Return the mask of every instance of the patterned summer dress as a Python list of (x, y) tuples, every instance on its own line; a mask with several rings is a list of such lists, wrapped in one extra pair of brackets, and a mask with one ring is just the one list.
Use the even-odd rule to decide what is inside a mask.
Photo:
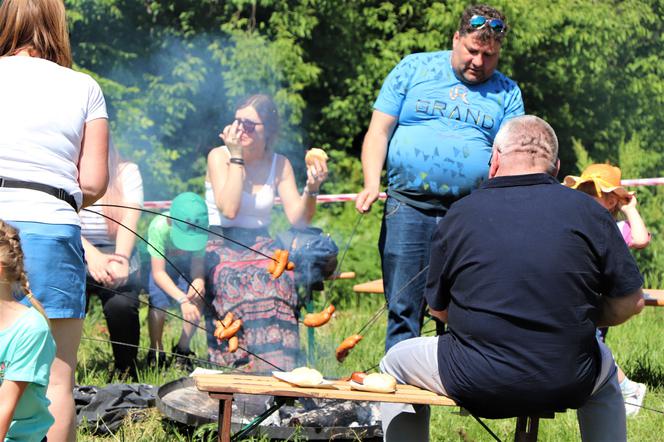
[[(210, 241), (207, 250), (207, 260), (209, 264), (206, 277), (206, 295), (221, 318), (230, 310), (236, 318), (242, 319), (243, 325), (238, 335), (240, 348), (234, 353), (227, 353), (227, 341), (218, 341), (212, 334), (208, 332), (208, 355), (210, 360), (221, 365), (241, 368), (253, 373), (268, 373), (274, 370), (291, 370), (296, 366), (300, 345), (297, 314), (298, 300), (292, 272), (286, 272), (275, 281), (267, 271), (268, 259), (250, 250), (225, 245), (223, 240)], [(252, 247), (271, 257), (275, 247), (271, 238), (260, 237)], [(206, 318), (206, 330), (214, 331), (214, 318), (207, 313)], [(262, 360), (248, 353), (244, 349), (258, 355)]]

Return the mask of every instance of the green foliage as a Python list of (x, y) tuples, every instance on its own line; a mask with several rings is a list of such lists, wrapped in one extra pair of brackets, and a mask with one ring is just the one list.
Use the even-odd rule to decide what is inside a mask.
[[(315, 144), (326, 148), (331, 156), (329, 181), (322, 187), (324, 192), (358, 192), (363, 182), (358, 152), (384, 75), (404, 56), (413, 52), (448, 49), (466, 1), (286, 0), (181, 0), (136, 2), (129, 0), (67, 0), (76, 69), (91, 73), (100, 82), (107, 98), (114, 139), (122, 154), (139, 163), (146, 184), (146, 199), (168, 199), (185, 189), (202, 193), (207, 152), (220, 142), (217, 134), (232, 120), (236, 99), (247, 94), (264, 91), (275, 96), (283, 124), (278, 150), (288, 155), (302, 184), (304, 179), (303, 150)], [(632, 0), (601, 2), (586, 0), (500, 0), (494, 3), (507, 14), (511, 29), (502, 48), (500, 69), (521, 84), (527, 112), (546, 118), (560, 137), (561, 175), (574, 173), (591, 161), (621, 164), (624, 178), (662, 176), (664, 147), (660, 134), (664, 128), (664, 65), (659, 59), (664, 52), (663, 7), (661, 0)], [(662, 241), (659, 237), (662, 199), (657, 188), (640, 188), (638, 196), (644, 219), (654, 234), (651, 246), (637, 255), (650, 283), (664, 282), (660, 274)], [(333, 231), (343, 243), (357, 215), (349, 205), (322, 207), (315, 221)], [(363, 278), (377, 275), (377, 254), (357, 250), (354, 238), (347, 264), (363, 271)], [(358, 243), (366, 250), (375, 250), (380, 221), (378, 206), (362, 225)]]

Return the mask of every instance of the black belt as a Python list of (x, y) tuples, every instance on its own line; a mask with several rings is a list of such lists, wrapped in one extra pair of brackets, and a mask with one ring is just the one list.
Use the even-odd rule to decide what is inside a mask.
[(4, 178), (0, 178), (0, 187), (11, 188), (22, 188), (40, 191), (51, 195), (68, 203), (75, 211), (79, 211), (74, 197), (68, 193), (63, 189), (48, 185), (39, 183), (8, 179)]

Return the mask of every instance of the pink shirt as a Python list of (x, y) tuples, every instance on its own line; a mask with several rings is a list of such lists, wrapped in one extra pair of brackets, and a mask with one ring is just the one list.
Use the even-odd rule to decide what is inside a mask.
[[(626, 244), (631, 248), (633, 245), (631, 230), (631, 227), (628, 221), (618, 221), (617, 224), (618, 227)], [(648, 233), (648, 243), (651, 237)]]

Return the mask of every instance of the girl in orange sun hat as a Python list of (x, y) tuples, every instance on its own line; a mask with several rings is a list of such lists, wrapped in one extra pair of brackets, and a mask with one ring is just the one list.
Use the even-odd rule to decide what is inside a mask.
[[(604, 207), (616, 218), (622, 213), (623, 220), (616, 222), (628, 247), (636, 249), (644, 248), (650, 242), (650, 235), (636, 207), (637, 201), (633, 192), (628, 192), (621, 184), (621, 170), (617, 167), (606, 164), (592, 164), (583, 171), (580, 177), (568, 175), (564, 178), (563, 185), (584, 192), (591, 196)], [(618, 373), (618, 378), (625, 403), (626, 415), (631, 416), (636, 415), (640, 410), (647, 388), (645, 384), (634, 382), (628, 379), (622, 370), (617, 365)], [(600, 328), (599, 332), (603, 341), (604, 341), (609, 328)]]
[(568, 187), (579, 190), (590, 195), (616, 218), (621, 212), (625, 220), (616, 222), (629, 248), (639, 249), (643, 248), (650, 242), (650, 235), (636, 207), (637, 201), (633, 192), (628, 192), (621, 184), (621, 170), (617, 167), (606, 164), (592, 164), (585, 169), (580, 177), (569, 175), (564, 178), (563, 184)]

